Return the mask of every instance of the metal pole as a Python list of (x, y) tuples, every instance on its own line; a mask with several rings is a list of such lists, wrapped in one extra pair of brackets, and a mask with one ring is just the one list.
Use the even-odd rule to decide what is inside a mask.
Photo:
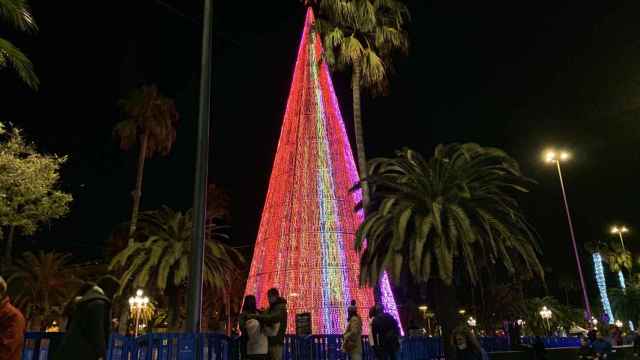
[(626, 251), (623, 238), (622, 233), (621, 231), (618, 231), (618, 233), (622, 246), (623, 251), (627, 252)]
[(556, 162), (560, 182), (565, 208), (569, 226), (570, 233), (578, 270), (580, 280), (583, 294), (583, 298), (588, 319), (592, 319), (592, 314), (590, 305), (586, 289), (583, 273), (576, 242), (573, 227), (564, 184), (560, 164), (560, 163), (557, 159)]
[(136, 314), (135, 325), (134, 334), (134, 338), (138, 336), (139, 323), (140, 315), (140, 308), (138, 307), (136, 307)]
[(191, 247), (191, 260), (190, 283), (188, 306), (187, 331), (193, 333), (200, 333), (200, 327), (202, 303), (202, 288), (205, 234), (206, 202), (206, 193), (208, 169), (209, 141), (209, 123), (211, 114), (212, 56), (212, 27), (213, 15), (212, 0), (204, 0), (204, 14), (202, 44), (200, 91), (197, 143), (193, 214), (193, 233)]

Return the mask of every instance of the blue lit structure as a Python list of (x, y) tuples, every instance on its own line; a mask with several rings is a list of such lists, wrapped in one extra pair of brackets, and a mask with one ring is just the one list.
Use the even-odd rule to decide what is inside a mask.
[(600, 253), (596, 252), (593, 255), (594, 267), (594, 271), (596, 276), (596, 280), (600, 294), (602, 304), (603, 308), (609, 319), (609, 324), (614, 324), (615, 320), (608, 297), (603, 265), (603, 261)]
[[(618, 278), (620, 286), (624, 291), (626, 289), (626, 285), (623, 273), (621, 272), (623, 271), (619, 271), (618, 274)], [(628, 323), (628, 324), (631, 331), (635, 331), (634, 325), (632, 321), (630, 319)]]

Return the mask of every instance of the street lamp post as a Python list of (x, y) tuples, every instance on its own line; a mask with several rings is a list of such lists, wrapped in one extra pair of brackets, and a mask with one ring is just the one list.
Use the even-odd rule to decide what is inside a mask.
[[(199, 110), (197, 128), (197, 150), (196, 155), (193, 210), (193, 223), (191, 247), (189, 289), (187, 301), (187, 331), (194, 333), (200, 332), (202, 305), (202, 283), (203, 279), (206, 206), (206, 197), (208, 170), (209, 148), (209, 123), (211, 118), (212, 58), (212, 52), (213, 0), (204, 0), (203, 27), (199, 103)], [(198, 351), (195, 356), (199, 358)]]
[[(629, 229), (625, 226), (618, 226), (614, 225), (611, 229), (611, 234), (618, 236), (621, 242), (623, 253), (626, 253), (626, 250), (624, 242), (623, 234), (629, 232)], [(618, 273), (618, 277), (621, 289), (626, 292), (626, 286), (624, 276), (621, 268)], [(633, 322), (629, 319), (629, 326), (632, 331), (635, 329)]]
[(539, 315), (540, 315), (542, 319), (546, 321), (548, 332), (550, 332), (550, 324), (549, 320), (551, 319), (552, 315), (552, 311), (545, 306), (543, 306), (543, 308), (539, 311)]
[(621, 242), (622, 247), (623, 251), (627, 251), (626, 250), (624, 243), (623, 235), (621, 234), (629, 232), (629, 229), (625, 226), (613, 226), (611, 229), (611, 233), (615, 235), (617, 234), (618, 235)]
[(577, 246), (571, 217), (566, 193), (562, 174), (560, 162), (568, 160), (570, 156), (568, 152), (564, 152), (557, 153), (554, 151), (548, 151), (545, 155), (545, 159), (547, 163), (555, 163), (557, 168), (559, 178), (562, 192), (565, 209), (569, 227), (576, 262), (583, 295), (583, 299), (588, 318), (592, 318), (592, 314), (587, 292), (585, 282)]
[(473, 317), (469, 317), (468, 321), (467, 319), (467, 323), (471, 328), (475, 328), (477, 324), (477, 320)]
[(143, 290), (137, 290), (135, 297), (129, 297), (130, 312), (134, 314), (135, 318), (135, 322), (134, 337), (138, 336), (139, 323), (142, 312), (146, 309), (149, 303), (149, 297), (143, 297)]

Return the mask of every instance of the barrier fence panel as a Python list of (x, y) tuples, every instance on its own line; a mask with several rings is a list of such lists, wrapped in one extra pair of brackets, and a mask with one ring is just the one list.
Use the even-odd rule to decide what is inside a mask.
[[(241, 338), (231, 338), (218, 334), (162, 333), (145, 335), (134, 338), (114, 334), (110, 337), (107, 360), (195, 360), (197, 350), (202, 360), (243, 360), (241, 354)], [(311, 335), (309, 336), (286, 336), (284, 348), (284, 360), (350, 360), (348, 355), (342, 351), (342, 337), (338, 335)], [(443, 343), (439, 337), (403, 337), (401, 341), (399, 360), (435, 360), (443, 358)], [(63, 333), (27, 333), (24, 345), (22, 360), (48, 360), (63, 337)], [(483, 348), (488, 352), (505, 351), (511, 349), (508, 337), (484, 337), (480, 339)], [(556, 348), (579, 347), (579, 339), (574, 337), (545, 337), (543, 340), (546, 348)], [(363, 339), (363, 360), (371, 360), (375, 357), (366, 335)], [(532, 345), (536, 339), (532, 337), (522, 337), (522, 345)]]

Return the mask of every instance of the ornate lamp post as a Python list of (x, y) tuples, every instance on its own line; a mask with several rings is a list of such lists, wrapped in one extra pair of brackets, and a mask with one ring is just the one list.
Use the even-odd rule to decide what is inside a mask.
[(543, 306), (543, 307), (539, 312), (540, 317), (546, 321), (548, 331), (550, 332), (550, 324), (549, 320), (551, 319), (552, 315), (552, 311), (545, 306)]
[(569, 153), (564, 151), (558, 152), (549, 149), (545, 154), (545, 162), (556, 165), (561, 187), (570, 233), (571, 238), (578, 270), (579, 277), (583, 295), (583, 300), (588, 319), (592, 317), (591, 307), (589, 302), (583, 273), (581, 263), (578, 252), (578, 248), (576, 242), (567, 198), (560, 163), (566, 161), (571, 157)]
[(469, 317), (467, 321), (467, 323), (471, 328), (475, 328), (477, 324), (477, 320), (473, 317)]
[(149, 297), (143, 297), (143, 291), (139, 289), (136, 293), (135, 297), (129, 297), (130, 312), (134, 315), (135, 319), (135, 323), (134, 336), (138, 336), (139, 322), (140, 318), (142, 314), (146, 309), (149, 303)]

